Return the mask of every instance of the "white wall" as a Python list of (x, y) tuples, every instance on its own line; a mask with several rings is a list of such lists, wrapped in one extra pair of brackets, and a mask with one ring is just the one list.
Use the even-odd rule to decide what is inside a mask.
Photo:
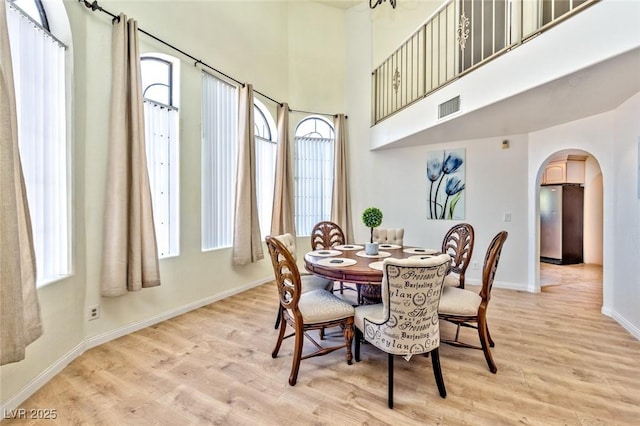
[(598, 163), (592, 156), (589, 155), (585, 163), (584, 218), (584, 236), (583, 247), (584, 263), (591, 264), (602, 265), (603, 259), (603, 183), (602, 172)]
[[(615, 180), (615, 187), (608, 187), (605, 179), (605, 191), (609, 189), (614, 192), (613, 211), (609, 216), (613, 230), (613, 245), (611, 249), (615, 256), (612, 262), (612, 280), (615, 284), (612, 290), (612, 316), (640, 339), (640, 261), (640, 191), (640, 165), (640, 92), (615, 111), (613, 118), (614, 127), (613, 140), (612, 172)], [(605, 205), (605, 217), (608, 213), (609, 205)]]

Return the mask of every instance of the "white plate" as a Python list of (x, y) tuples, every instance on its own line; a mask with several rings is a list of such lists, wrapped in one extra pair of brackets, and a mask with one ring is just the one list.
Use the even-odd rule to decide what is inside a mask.
[(383, 243), (379, 243), (379, 248), (384, 249), (397, 249), (401, 248), (401, 246), (396, 244)]
[(383, 261), (375, 261), (377, 262), (373, 262), (368, 265), (371, 268), (376, 270), (383, 271)]
[(319, 249), (321, 250), (317, 250), (309, 252), (308, 254), (312, 256), (319, 257), (328, 257), (337, 256), (341, 254), (342, 254), (342, 252), (337, 250), (323, 249)]
[(378, 254), (374, 255), (369, 255), (364, 251), (360, 251), (355, 254), (358, 256), (368, 258), (383, 258), (391, 256), (391, 253), (382, 251), (379, 251)]
[(335, 249), (342, 250), (360, 250), (364, 248), (363, 246), (359, 245), (352, 244), (348, 244), (346, 245), (342, 245), (334, 246)]
[(411, 254), (430, 254), (432, 255), (438, 253), (438, 250), (433, 249), (421, 248), (408, 248), (403, 250), (403, 252)]
[(337, 267), (343, 267), (355, 265), (358, 262), (354, 259), (344, 258), (325, 258), (317, 261), (317, 264), (322, 266)]
[(422, 254), (420, 255), (413, 255), (407, 258), (409, 259), (413, 259), (422, 260), (432, 258), (436, 255), (430, 254)]

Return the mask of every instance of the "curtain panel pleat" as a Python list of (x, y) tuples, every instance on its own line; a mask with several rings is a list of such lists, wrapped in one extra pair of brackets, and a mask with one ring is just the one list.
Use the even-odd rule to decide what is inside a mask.
[(276, 170), (274, 191), (272, 221), (271, 226), (271, 235), (281, 235), (287, 233), (292, 234), (295, 239), (296, 233), (295, 227), (294, 196), (294, 173), (292, 165), (289, 129), (289, 108), (287, 102), (277, 106), (277, 119), (278, 141), (276, 161)]
[(112, 297), (123, 295), (127, 292), (160, 285), (159, 266), (148, 171), (146, 162), (145, 135), (137, 24), (133, 19), (127, 20), (125, 15), (121, 14), (113, 26), (112, 41), (112, 85), (107, 174), (104, 225), (104, 243), (102, 263), (101, 292), (103, 296)]
[(255, 177), (256, 173), (255, 154), (254, 112), (253, 91), (252, 84), (247, 84), (239, 90), (238, 137), (238, 149), (236, 183), (235, 215), (233, 245), (233, 264), (242, 265), (256, 262), (264, 257), (259, 225)]
[(30, 217), (18, 146), (17, 111), (6, 12), (6, 2), (0, 1), (0, 78), (0, 233), (1, 237), (0, 242), (0, 365), (17, 362), (25, 358), (26, 347), (42, 335), (43, 331), (36, 287), (36, 265)]
[(335, 136), (335, 150), (334, 173), (332, 199), (331, 220), (339, 225), (342, 228), (348, 243), (354, 243), (353, 227), (351, 213), (351, 207), (349, 191), (348, 168), (347, 145), (347, 139), (346, 118), (344, 114), (339, 114), (334, 118)]

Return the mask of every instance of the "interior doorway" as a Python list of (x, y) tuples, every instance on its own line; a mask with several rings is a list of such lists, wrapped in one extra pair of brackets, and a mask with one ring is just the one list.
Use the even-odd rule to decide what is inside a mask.
[[(541, 167), (541, 179), (537, 194), (540, 205), (540, 215), (539, 219), (540, 231), (537, 242), (542, 261), (538, 262), (539, 268), (538, 273), (540, 290), (545, 292), (545, 287), (557, 285), (568, 285), (580, 283), (589, 283), (602, 286), (603, 248), (603, 182), (601, 168), (596, 158), (588, 152), (574, 149), (559, 151), (550, 155)], [(549, 236), (560, 231), (542, 223), (549, 218), (544, 216), (545, 204), (549, 200), (543, 200), (549, 190), (556, 187), (560, 189), (564, 187), (578, 186), (583, 188), (583, 203), (581, 215), (582, 225), (581, 240), (582, 252), (579, 261), (569, 255), (563, 260), (563, 253), (549, 254)], [(562, 241), (562, 235), (555, 235), (558, 241)]]

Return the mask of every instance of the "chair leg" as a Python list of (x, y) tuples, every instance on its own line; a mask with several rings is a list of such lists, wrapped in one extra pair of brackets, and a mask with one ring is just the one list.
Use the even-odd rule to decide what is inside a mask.
[(279, 305), (278, 312), (278, 313), (275, 324), (274, 329), (278, 329), (279, 325), (280, 325), (281, 317), (281, 308)]
[(353, 329), (354, 329), (353, 321), (353, 317), (350, 317), (345, 324), (343, 332), (345, 340), (346, 352), (347, 352), (346, 356), (348, 365), (351, 365), (353, 357), (352, 352), (352, 343), (354, 335)]
[(439, 357), (439, 348), (435, 348), (431, 353), (432, 362), (435, 379), (437, 384), (440, 395), (442, 398), (446, 398), (446, 390), (442, 374), (440, 362)]
[(355, 360), (356, 362), (360, 362), (360, 348), (361, 340), (363, 336), (361, 331), (356, 327), (354, 327), (355, 329)]
[(388, 407), (393, 410), (393, 369), (394, 357), (390, 352), (388, 355)]
[(286, 321), (285, 321), (280, 320), (280, 330), (278, 336), (278, 337), (275, 348), (272, 352), (272, 358), (276, 358), (277, 356), (283, 340), (284, 338), (286, 327)]
[(488, 322), (487, 324), (485, 320), (485, 322), (486, 328), (488, 340), (490, 347), (495, 347), (495, 344), (490, 334), (488, 327)]
[(291, 386), (295, 386), (302, 356), (302, 352), (304, 339), (304, 335), (302, 327), (296, 324), (295, 328), (296, 328), (295, 336), (294, 351), (292, 363), (292, 367), (289, 379), (289, 383)]
[(497, 367), (492, 357), (489, 344), (488, 330), (486, 322), (484, 315), (480, 315), (478, 319), (478, 330), (479, 338), (485, 358), (491, 372), (495, 374), (497, 371)]

